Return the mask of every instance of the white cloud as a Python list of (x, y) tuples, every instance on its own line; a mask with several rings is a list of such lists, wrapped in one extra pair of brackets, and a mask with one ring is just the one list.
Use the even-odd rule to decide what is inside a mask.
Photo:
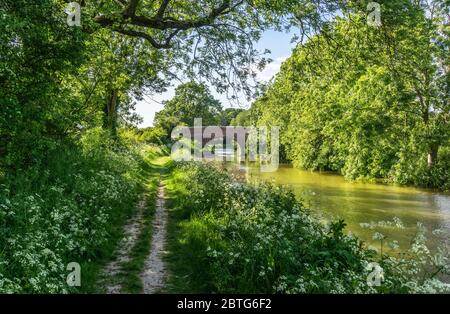
[(280, 70), (282, 63), (288, 59), (288, 58), (289, 57), (285, 56), (283, 57), (279, 57), (275, 59), (272, 63), (268, 64), (262, 72), (258, 73), (257, 78), (262, 81), (267, 82), (271, 80)]

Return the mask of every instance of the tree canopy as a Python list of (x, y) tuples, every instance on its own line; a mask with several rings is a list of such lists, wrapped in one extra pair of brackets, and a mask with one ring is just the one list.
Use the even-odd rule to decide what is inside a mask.
[(163, 128), (170, 135), (171, 131), (177, 126), (181, 125), (190, 126), (194, 126), (194, 119), (198, 118), (202, 118), (202, 124), (206, 126), (211, 125), (219, 125), (221, 122), (221, 117), (222, 107), (219, 101), (212, 96), (209, 90), (205, 85), (191, 82), (179, 85), (176, 89), (175, 96), (170, 100), (164, 102), (164, 109), (155, 115), (154, 125)]
[[(82, 17), (81, 27), (71, 27), (66, 23), (64, 9), (68, 2), (60, 0), (2, 0), (0, 10), (0, 103), (0, 141), (1, 163), (13, 169), (21, 163), (34, 163), (56, 141), (72, 141), (83, 130), (99, 126), (109, 130), (114, 137), (118, 127), (130, 125), (139, 120), (133, 113), (134, 100), (142, 98), (145, 94), (162, 92), (175, 81), (192, 81), (214, 87), (219, 93), (228, 93), (231, 99), (241, 91), (250, 96), (256, 92), (255, 73), (270, 61), (253, 45), (266, 29), (291, 30), (297, 34), (299, 45), (277, 79), (255, 103), (250, 113), (242, 112), (232, 118), (224, 111), (221, 123), (249, 122), (281, 126), (283, 130), (282, 142), (287, 156), (298, 165), (310, 168), (339, 170), (351, 177), (383, 177), (393, 173), (403, 173), (412, 157), (417, 156), (431, 166), (445, 158), (448, 140), (448, 61), (448, 0), (416, 1), (409, 0), (379, 1), (382, 9), (382, 24), (378, 28), (367, 25), (367, 1), (318, 0), (260, 0), (184, 1), (160, 0), (81, 1)], [(167, 114), (165, 128), (179, 122), (190, 123), (192, 116), (177, 117)], [(199, 87), (195, 95), (204, 98), (206, 108), (213, 108), (214, 101)], [(210, 123), (212, 113), (207, 110), (195, 114), (204, 115), (205, 123)], [(169, 111), (180, 112), (175, 100), (168, 103)], [(412, 178), (402, 178), (400, 182), (410, 182)]]
[(365, 16), (353, 13), (347, 17), (337, 18), (326, 33), (315, 36), (295, 50), (292, 57), (283, 64), (281, 72), (269, 87), (266, 93), (255, 102), (251, 109), (252, 123), (263, 125), (276, 125), (282, 128), (281, 141), (287, 158), (299, 167), (338, 171), (350, 178), (387, 178), (395, 182), (433, 186), (448, 185), (449, 151), (450, 128), (449, 123), (449, 83), (450, 73), (448, 53), (449, 42), (448, 13), (448, 4), (437, 1), (431, 7), (405, 0), (384, 5), (383, 24), (380, 29), (367, 25)]

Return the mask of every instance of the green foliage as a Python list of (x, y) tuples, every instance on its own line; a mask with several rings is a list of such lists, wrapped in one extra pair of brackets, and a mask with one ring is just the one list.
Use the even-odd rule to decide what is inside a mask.
[(82, 268), (82, 289), (90, 289), (95, 281), (95, 273), (89, 273), (89, 269), (93, 269), (112, 253), (115, 243), (120, 236), (121, 226), (136, 204), (142, 181), (140, 174), (142, 170), (143, 158), (138, 151), (108, 143), (105, 131), (95, 129), (88, 132), (81, 138), (80, 145), (58, 145), (48, 152), (46, 158), (42, 159), (40, 164), (20, 171), (13, 175), (7, 175), (0, 181), (0, 291), (4, 293), (47, 293), (78, 292), (77, 288), (70, 288), (66, 283), (67, 272), (66, 265), (71, 262), (78, 262)]
[[(174, 172), (170, 186), (172, 196), (176, 196), (171, 213), (173, 229), (177, 229), (176, 237), (170, 240), (172, 255), (168, 258), (179, 279), (173, 277), (169, 283), (173, 287), (168, 291), (183, 292), (191, 291), (208, 293), (353, 293), (400, 292), (415, 292), (426, 291), (431, 283), (439, 292), (450, 288), (432, 279), (422, 281), (411, 275), (414, 271), (420, 274), (423, 269), (431, 269), (427, 262), (418, 262), (408, 257), (398, 259), (385, 256), (379, 261), (374, 251), (367, 249), (357, 238), (344, 234), (345, 222), (339, 221), (324, 225), (286, 189), (268, 184), (247, 184), (239, 182), (226, 173), (206, 164), (179, 164)], [(373, 261), (378, 261), (385, 271), (385, 281), (381, 287), (369, 287), (366, 280), (370, 272), (366, 267)], [(415, 243), (413, 250), (424, 245), (422, 234)], [(433, 259), (424, 249), (423, 259)]]
[(143, 92), (150, 93), (161, 92), (170, 82), (165, 76), (169, 61), (165, 61), (162, 52), (152, 48), (137, 39), (114, 33), (103, 28), (91, 35), (86, 43), (84, 51), (85, 60), (82, 66), (69, 76), (64, 77), (64, 85), (67, 89), (67, 93), (71, 95), (78, 105), (76, 110), (71, 111), (69, 117), (85, 127), (94, 127), (100, 125), (116, 134), (118, 128), (134, 125), (142, 120), (133, 112), (136, 100), (143, 100)]
[[(350, 178), (384, 177), (397, 183), (449, 188), (448, 69), (448, 25), (441, 21), (448, 11), (448, 2), (436, 1), (434, 14), (430, 15), (423, 3), (407, 0), (383, 1), (383, 28), (381, 32), (367, 27), (363, 15), (367, 1), (320, 0), (188, 1), (82, 1), (82, 27), (69, 27), (65, 21), (65, 0), (0, 0), (0, 292), (79, 292), (65, 285), (66, 263), (80, 261), (86, 280), (83, 291), (91, 291), (98, 266), (111, 253), (123, 222), (134, 206), (146, 163), (138, 152), (144, 142), (159, 145), (177, 124), (192, 125), (194, 118), (202, 117), (204, 125), (225, 124), (283, 126), (281, 141), (283, 154), (299, 166), (340, 171)], [(197, 243), (188, 254), (203, 261), (195, 267), (207, 286), (216, 291), (237, 291), (235, 285), (242, 287), (242, 291), (359, 291), (359, 285), (348, 281), (362, 276), (360, 257), (368, 252), (356, 247), (356, 241), (342, 235), (342, 223), (327, 229), (309, 221), (305, 210), (287, 192), (269, 187), (253, 187), (217, 184), (217, 189), (206, 190), (218, 174), (202, 172), (205, 181), (195, 187), (195, 219), (186, 222), (181, 232), (190, 244)], [(249, 111), (223, 110), (204, 85), (192, 82), (180, 86), (175, 97), (156, 118), (156, 127), (142, 131), (123, 129), (140, 120), (133, 113), (134, 99), (142, 99), (145, 94), (163, 91), (179, 73), (192, 80), (206, 80), (220, 92), (232, 91), (252, 95), (251, 80), (268, 61), (253, 45), (265, 29), (281, 30), (302, 24), (302, 36), (319, 30), (323, 32), (297, 48), (277, 79)], [(295, 236), (302, 233), (324, 262), (309, 269), (299, 268), (301, 262), (319, 260), (306, 251), (305, 260), (291, 261), (298, 253), (284, 253), (291, 243), (306, 250)], [(275, 227), (286, 233), (286, 240), (277, 241), (277, 250), (256, 251), (235, 235), (242, 231), (253, 245), (272, 235)], [(348, 279), (336, 274), (327, 251), (335, 255), (348, 270)], [(297, 282), (299, 273), (307, 280), (326, 278), (319, 288), (308, 282)], [(315, 242), (306, 234), (304, 228), (312, 228), (322, 236)], [(294, 232), (283, 225), (283, 219), (293, 219)], [(244, 267), (246, 281), (240, 279), (235, 265)], [(209, 240), (211, 249), (228, 254), (215, 256), (204, 246)], [(328, 18), (337, 12), (344, 17), (331, 24)], [(145, 151), (148, 159), (156, 151), (153, 146)], [(330, 290), (332, 280), (338, 280), (337, 288)], [(180, 180), (180, 189), (187, 188), (187, 181)], [(243, 202), (234, 207), (232, 197)], [(221, 180), (230, 183), (225, 175)]]
[(161, 145), (163, 139), (167, 137), (167, 135), (164, 130), (164, 129), (156, 127), (154, 127), (148, 129), (144, 131), (142, 135), (142, 139), (148, 143), (157, 144)]
[(234, 120), (238, 116), (243, 112), (244, 112), (244, 109), (236, 108), (227, 108), (222, 111), (221, 120), (221, 126), (230, 126)]
[(340, 172), (348, 178), (372, 180), (380, 178), (393, 182), (445, 189), (449, 187), (448, 167), (448, 156), (450, 140), (448, 84), (449, 80), (448, 53), (448, 28), (445, 24), (445, 13), (449, 6), (436, 6), (431, 19), (429, 8), (404, 0), (382, 2), (383, 25), (381, 29), (368, 26), (364, 15), (354, 11), (330, 24), (327, 30), (298, 46), (291, 57), (283, 65), (279, 74), (264, 94), (253, 105), (248, 114), (251, 124), (273, 126), (279, 126), (281, 130), (280, 145), (287, 158), (299, 167), (316, 170), (330, 170)]
[(15, 1), (5, 0), (0, 9), (0, 165), (15, 168), (22, 163), (31, 163), (53, 145), (49, 138), (60, 138), (64, 132), (65, 127), (74, 121), (67, 121), (65, 115), (73, 108), (73, 104), (65, 96), (60, 82), (62, 77), (73, 71), (81, 62), (85, 35), (78, 29), (69, 27), (59, 15), (63, 10), (63, 3), (59, 1), (48, 0), (38, 1)]
[(270, 29), (282, 30), (303, 25), (305, 33), (320, 28), (329, 17), (345, 7), (345, 3), (340, 0), (322, 0), (318, 1), (304, 0), (274, 0), (252, 1), (233, 0), (171, 1), (125, 0), (121, 1), (100, 2), (86, 1), (83, 10), (88, 17), (83, 27), (89, 31), (101, 28), (137, 39), (156, 50), (165, 51), (164, 56), (161, 60), (170, 64), (174, 74), (183, 73), (190, 79), (206, 80), (220, 92), (233, 91), (232, 97), (236, 98), (237, 92), (243, 92), (248, 96), (253, 95), (252, 85), (258, 69), (264, 67), (268, 61), (261, 52), (254, 48), (254, 44), (261, 36), (262, 31)]
[(179, 85), (175, 91), (175, 95), (171, 100), (164, 102), (164, 109), (156, 114), (154, 124), (158, 127), (163, 129), (169, 136), (174, 128), (180, 125), (193, 126), (195, 118), (202, 118), (202, 124), (205, 126), (211, 125), (212, 126), (220, 124), (222, 107), (219, 101), (215, 99), (210, 93), (208, 89), (205, 85), (196, 83), (192, 81), (187, 83)]
[(251, 113), (249, 110), (245, 110), (241, 112), (231, 121), (230, 125), (235, 126), (251, 126), (252, 124)]

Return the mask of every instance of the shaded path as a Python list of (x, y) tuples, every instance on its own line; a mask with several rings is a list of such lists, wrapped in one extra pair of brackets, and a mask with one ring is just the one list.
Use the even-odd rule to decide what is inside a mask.
[(158, 189), (153, 225), (153, 233), (150, 254), (145, 263), (144, 271), (141, 276), (143, 284), (143, 290), (144, 294), (152, 294), (164, 287), (164, 281), (167, 273), (164, 258), (165, 253), (168, 217), (167, 211), (165, 207), (165, 192), (163, 183), (161, 182)]

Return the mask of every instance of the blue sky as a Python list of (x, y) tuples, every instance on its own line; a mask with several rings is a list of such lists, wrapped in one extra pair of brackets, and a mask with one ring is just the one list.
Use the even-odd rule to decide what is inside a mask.
[[(268, 48), (271, 52), (271, 54), (267, 56), (274, 60), (274, 61), (265, 68), (266, 69), (258, 74), (258, 79), (262, 81), (268, 81), (278, 72), (283, 61), (285, 61), (291, 54), (294, 44), (290, 43), (293, 34), (289, 34), (272, 31), (267, 31), (262, 36), (256, 47), (262, 51)], [(171, 99), (174, 95), (175, 86), (170, 88), (169, 88), (167, 92), (160, 94), (155, 94), (150, 98), (146, 96), (144, 101), (139, 101), (136, 106), (136, 111), (144, 120), (140, 127), (147, 127), (152, 126), (155, 113), (163, 109), (162, 101)], [(225, 95), (221, 95), (211, 89), (212, 95), (221, 101), (224, 108), (232, 107), (236, 107), (236, 105), (231, 105)], [(248, 107), (250, 104), (243, 97), (240, 102)]]

